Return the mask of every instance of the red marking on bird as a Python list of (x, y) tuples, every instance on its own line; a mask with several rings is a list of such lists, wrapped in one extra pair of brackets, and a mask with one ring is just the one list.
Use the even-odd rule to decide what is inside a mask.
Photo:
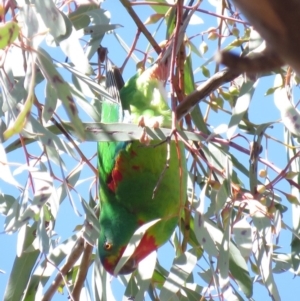
[(108, 188), (113, 192), (115, 192), (115, 188), (116, 189), (114, 181), (113, 182), (111, 175), (108, 179), (107, 184)]
[(137, 263), (139, 262), (147, 256), (153, 251), (157, 249), (157, 246), (155, 242), (155, 238), (154, 237), (149, 235), (146, 233), (143, 237), (141, 241), (131, 258), (135, 258), (135, 260)]
[(142, 226), (145, 222), (143, 220), (139, 219), (137, 222), (139, 226)]
[(118, 184), (123, 178), (122, 173), (118, 170), (115, 167), (115, 170), (114, 168), (109, 176), (108, 175), (107, 184), (108, 188), (113, 192), (115, 192), (117, 188)]
[(112, 171), (112, 176), (116, 184), (121, 181), (123, 177), (121, 172), (119, 170), (115, 169)]
[[(133, 272), (136, 268), (139, 262), (149, 255), (152, 251), (156, 250), (158, 246), (155, 243), (155, 238), (152, 236), (147, 235), (147, 233), (146, 233), (141, 240), (140, 243), (133, 254), (132, 255), (121, 269), (119, 273), (122, 274), (127, 274)], [(114, 270), (118, 262), (122, 256), (124, 252), (126, 247), (122, 247), (116, 257), (106, 258), (103, 263), (103, 265), (107, 271), (113, 275), (114, 274)]]
[(130, 155), (132, 158), (137, 156), (137, 153), (135, 151), (131, 150)]
[[(132, 272), (136, 269), (139, 262), (149, 255), (151, 252), (156, 250), (157, 249), (157, 245), (155, 243), (155, 238), (152, 236), (147, 235), (147, 233), (146, 233), (141, 240), (140, 243), (136, 249), (127, 262), (120, 271), (120, 274), (127, 274)], [(105, 268), (108, 268), (108, 270), (112, 275), (113, 273), (109, 271), (111, 271), (116, 267), (113, 265), (109, 265), (107, 262)], [(123, 254), (126, 248), (122, 248), (119, 253), (120, 254), (115, 264), (119, 261)]]
[(122, 160), (120, 156), (121, 155), (118, 155), (115, 160), (115, 166), (119, 166), (122, 162)]
[(126, 248), (126, 246), (125, 246), (121, 248), (117, 256), (109, 257), (105, 258), (104, 262), (103, 260), (103, 265), (106, 270), (111, 274), (113, 275), (114, 274), (114, 270), (116, 266), (116, 262), (118, 262), (124, 252)]

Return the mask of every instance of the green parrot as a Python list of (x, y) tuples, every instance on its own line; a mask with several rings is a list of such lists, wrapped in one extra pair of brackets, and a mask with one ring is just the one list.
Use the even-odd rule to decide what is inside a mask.
[[(183, 143), (176, 143), (171, 140), (169, 151), (167, 142), (157, 141), (151, 141), (147, 144), (137, 140), (126, 142), (98, 142), (98, 164), (100, 187), (99, 195), (101, 208), (99, 220), (100, 224), (100, 236), (98, 242), (99, 255), (104, 268), (113, 275), (115, 268), (134, 232), (144, 224), (156, 219), (161, 219), (146, 231), (134, 253), (120, 270), (118, 274), (127, 274), (133, 272), (137, 267), (140, 261), (167, 241), (175, 229), (186, 199), (187, 177), (185, 156)], [(156, 64), (143, 72), (139, 72), (133, 77), (121, 88), (119, 96), (114, 92), (117, 103), (103, 101), (101, 117), (103, 123), (123, 122), (125, 110), (130, 112), (130, 122), (151, 127), (164, 127), (171, 128), (172, 115), (166, 100), (166, 93), (163, 86), (163, 82), (166, 78), (166, 68)], [(168, 151), (170, 157), (168, 169), (166, 166)]]

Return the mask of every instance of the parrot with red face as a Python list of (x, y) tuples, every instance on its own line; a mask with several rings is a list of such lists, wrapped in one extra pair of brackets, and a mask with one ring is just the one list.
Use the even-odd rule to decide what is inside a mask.
[[(147, 143), (136, 140), (124, 142), (115, 141), (103, 142), (98, 142), (98, 164), (100, 187), (99, 195), (101, 208), (99, 220), (100, 224), (100, 234), (98, 242), (98, 249), (101, 262), (105, 269), (113, 275), (116, 267), (135, 231), (144, 224), (157, 219), (160, 219), (145, 232), (139, 244), (131, 256), (120, 270), (118, 274), (127, 274), (133, 272), (137, 267), (139, 262), (152, 252), (167, 242), (177, 226), (186, 199), (187, 179), (187, 170), (183, 142), (165, 142), (152, 140)], [(171, 110), (168, 105), (166, 92), (164, 86), (168, 73), (165, 66), (155, 64), (142, 72), (139, 72), (123, 86), (119, 84), (120, 91), (114, 93), (113, 97), (116, 98), (116, 103), (106, 101), (102, 102), (101, 118), (103, 123), (124, 122), (124, 111), (130, 112), (130, 122), (145, 126), (171, 128), (172, 122)], [(115, 82), (115, 77), (110, 75), (111, 81)], [(108, 69), (107, 75), (108, 81), (110, 73)]]

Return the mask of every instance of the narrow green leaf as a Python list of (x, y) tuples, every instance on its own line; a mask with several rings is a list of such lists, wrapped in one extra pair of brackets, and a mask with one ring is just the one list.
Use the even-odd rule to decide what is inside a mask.
[[(300, 115), (291, 102), (288, 97), (288, 93), (286, 89), (284, 88), (278, 88), (274, 93), (274, 101), (276, 106), (280, 112), (281, 114), (282, 121), (286, 128), (293, 134), (298, 137), (300, 137)], [(283, 83), (282, 78), (280, 74), (279, 74), (275, 76), (274, 86), (279, 86), (281, 85), (282, 87)]]
[(48, 122), (49, 120), (52, 116), (55, 111), (57, 103), (57, 98), (58, 100), (56, 89), (48, 82), (46, 83), (45, 96), (45, 106), (44, 106), (42, 115), (44, 122)]
[[(32, 272), (37, 259), (40, 253), (38, 250), (30, 252), (22, 252), (21, 256), (16, 256), (9, 279), (8, 283), (6, 287), (4, 297), (4, 301), (12, 301), (21, 300)], [(32, 226), (26, 225), (25, 238), (24, 244), (25, 248), (31, 245), (35, 238), (34, 232), (36, 231), (37, 225), (35, 222)]]
[(252, 280), (249, 273), (247, 265), (245, 260), (242, 256), (238, 248), (232, 243), (230, 243), (229, 262), (229, 269), (232, 275), (245, 295), (249, 298), (252, 296), (253, 292), (253, 285)]
[(172, 300), (177, 293), (181, 288), (186, 283), (187, 279), (192, 272), (201, 254), (196, 248), (185, 252), (185, 253), (178, 257), (174, 259), (172, 267), (170, 273), (163, 286), (160, 293), (160, 300)]
[(236, 243), (237, 247), (240, 251), (242, 256), (247, 260), (250, 256), (252, 251), (252, 230), (250, 225), (246, 219), (247, 218), (244, 218), (234, 224), (233, 229), (234, 239)]
[(134, 300), (139, 300), (143, 301), (145, 293), (148, 289), (151, 282), (157, 259), (157, 253), (158, 252), (154, 251), (153, 252), (140, 262), (138, 268), (138, 273), (135, 273), (135, 276), (139, 285), (139, 289), (136, 295)]
[(52, 0), (47, 0), (43, 1), (41, 0), (36, 0), (35, 5), (37, 12), (41, 15), (42, 19), (45, 22), (46, 28), (47, 26), (50, 30), (51, 35), (55, 38), (59, 37), (60, 35), (64, 35), (66, 32), (66, 25), (63, 17), (58, 9)]
[(244, 115), (248, 109), (250, 104), (250, 102), (254, 93), (256, 85), (254, 82), (250, 81), (243, 83), (243, 84), (240, 90), (240, 95), (237, 100), (233, 109), (232, 116), (228, 126), (228, 130), (227, 135), (228, 139), (231, 139)]
[(78, 111), (72, 95), (70, 89), (69, 85), (63, 80), (62, 76), (58, 73), (53, 64), (44, 54), (40, 49), (38, 53), (38, 58), (39, 66), (48, 82), (56, 89), (58, 98), (61, 100), (67, 113), (73, 124), (74, 128), (80, 139), (84, 140), (85, 136), (84, 131), (81, 120), (78, 115)]

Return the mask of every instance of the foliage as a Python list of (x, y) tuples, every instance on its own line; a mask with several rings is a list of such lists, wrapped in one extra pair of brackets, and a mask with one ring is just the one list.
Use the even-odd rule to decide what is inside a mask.
[[(110, 24), (110, 12), (104, 10), (96, 1), (18, 1), (7, 0), (1, 8), (1, 54), (0, 82), (1, 86), (0, 117), (0, 212), (4, 217), (4, 236), (17, 233), (17, 246), (8, 246), (16, 255), (4, 295), (4, 301), (23, 300), (51, 300), (54, 295), (64, 292), (69, 294), (71, 300), (114, 300), (109, 276), (100, 264), (95, 246), (99, 231), (98, 182), (95, 164), (96, 141), (125, 140), (139, 139), (142, 129), (132, 124), (100, 124), (101, 99), (114, 100), (105, 89), (105, 59), (100, 45), (108, 35), (116, 41), (120, 50), (125, 50), (121, 72), (133, 59), (138, 69), (150, 64), (161, 54), (164, 44), (171, 52), (170, 103), (182, 126), (176, 135), (186, 142), (186, 152), (189, 162), (189, 178), (188, 197), (183, 217), (179, 217), (178, 228), (170, 239), (174, 253), (172, 267), (165, 267), (163, 257), (148, 256), (132, 275), (118, 277), (124, 287), (126, 300), (143, 300), (145, 294), (152, 300), (244, 300), (252, 296), (254, 282), (260, 282), (275, 300), (280, 300), (280, 294), (273, 274), (289, 271), (297, 276), (299, 268), (299, 154), (297, 150), (299, 133), (299, 114), (293, 102), (293, 95), (298, 78), (290, 67), (282, 67), (270, 72), (241, 74), (240, 70), (223, 69), (214, 59), (215, 50), (232, 50), (250, 58), (263, 52), (263, 41), (248, 23), (241, 19), (234, 6), (226, 1), (192, 1), (184, 6), (182, 0), (173, 5), (168, 1), (156, 0), (146, 3), (124, 0), (120, 1), (138, 28), (137, 34), (130, 32), (125, 38), (118, 31), (123, 24)], [(254, 93), (265, 93), (268, 97), (259, 99), (261, 103), (272, 98), (266, 105), (282, 115), (279, 125), (279, 114), (272, 119), (255, 102)], [(280, 248), (278, 240), (284, 228), (292, 234), (291, 249)], [(148, 137), (163, 140), (169, 139), (169, 129), (147, 129)], [(70, 224), (75, 233), (60, 233), (59, 224)], [(258, 83), (262, 81), (269, 86), (262, 91)], [(143, 11), (147, 17), (143, 20), (135, 10)], [(278, 134), (283, 127), (285, 135)], [(130, 69), (131, 76), (137, 71)], [(292, 214), (292, 223), (287, 220)], [(128, 46), (126, 40), (133, 44)]]

